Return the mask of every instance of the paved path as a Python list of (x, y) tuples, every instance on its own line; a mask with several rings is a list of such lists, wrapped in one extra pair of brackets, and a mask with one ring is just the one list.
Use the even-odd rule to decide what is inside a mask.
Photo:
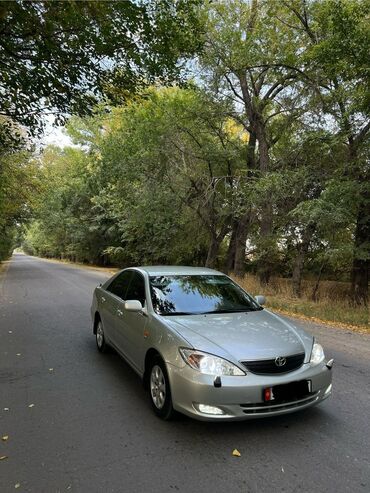
[[(67, 492), (189, 492), (193, 493), (262, 492), (370, 492), (370, 336), (300, 322), (324, 344), (328, 356), (335, 358), (334, 396), (317, 408), (301, 413), (255, 421), (219, 424), (198, 422), (184, 417), (170, 423), (162, 422), (153, 415), (146, 395), (137, 376), (116, 354), (100, 355), (96, 350), (89, 317), (91, 297), (95, 285), (108, 277), (105, 273), (42, 260), (22, 255), (14, 255), (8, 270), (0, 280), (0, 436), (9, 435), (8, 441), (0, 441), (0, 455), (9, 457), (0, 461), (0, 489), (2, 493), (17, 491), (38, 493)], [(230, 455), (235, 447), (242, 453), (240, 459)]]

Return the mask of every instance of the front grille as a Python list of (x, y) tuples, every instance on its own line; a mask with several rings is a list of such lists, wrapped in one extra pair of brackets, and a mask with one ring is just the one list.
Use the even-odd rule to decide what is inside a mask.
[(275, 361), (275, 359), (262, 360), (248, 361), (243, 361), (241, 362), (250, 372), (263, 375), (266, 374), (277, 374), (289, 372), (297, 369), (302, 366), (304, 359), (305, 355), (306, 354), (303, 353), (285, 357), (286, 363), (282, 366), (278, 366)]

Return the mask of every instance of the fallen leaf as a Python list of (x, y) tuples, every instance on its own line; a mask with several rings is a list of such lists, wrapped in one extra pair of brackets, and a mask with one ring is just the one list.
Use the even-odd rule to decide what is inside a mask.
[(34, 407), (34, 404), (31, 404), (27, 407), (31, 408)]
[(2, 435), (2, 441), (7, 441), (9, 437), (8, 435), (4, 435), (3, 437)]
[(4, 455), (5, 456), (0, 456), (0, 461), (3, 460), (7, 459), (8, 457)]
[(241, 453), (236, 449), (234, 449), (232, 453), (232, 455), (236, 457), (240, 457), (241, 455)]

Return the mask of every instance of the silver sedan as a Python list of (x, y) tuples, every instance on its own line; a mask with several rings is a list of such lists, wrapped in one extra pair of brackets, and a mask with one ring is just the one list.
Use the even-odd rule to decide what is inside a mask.
[(217, 271), (205, 268), (166, 266), (152, 267), (125, 268), (94, 290), (91, 312), (98, 351), (105, 352), (110, 345), (127, 361), (143, 380), (148, 391), (153, 411), (162, 419), (170, 419), (176, 411), (201, 420), (238, 420), (290, 413), (318, 404), (331, 395), (333, 360), (326, 361), (322, 346), (309, 334), (262, 307), (265, 299), (261, 296), (252, 297), (227, 276)]

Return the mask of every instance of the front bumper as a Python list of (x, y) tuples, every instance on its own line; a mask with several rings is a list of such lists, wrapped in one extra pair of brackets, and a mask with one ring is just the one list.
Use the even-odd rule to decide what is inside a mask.
[[(258, 375), (249, 373), (245, 376), (221, 376), (222, 387), (214, 387), (214, 376), (201, 374), (187, 366), (180, 368), (167, 363), (174, 409), (191, 417), (201, 420), (241, 420), (285, 414), (304, 409), (319, 403), (331, 395), (332, 370), (324, 362), (313, 367), (309, 364), (304, 364), (299, 369), (285, 374), (275, 375)], [(307, 380), (311, 381), (311, 393), (302, 399), (276, 404), (272, 401), (268, 403), (262, 402), (263, 388), (300, 381)], [(217, 415), (201, 412), (196, 408), (200, 404), (216, 407), (224, 413)]]

